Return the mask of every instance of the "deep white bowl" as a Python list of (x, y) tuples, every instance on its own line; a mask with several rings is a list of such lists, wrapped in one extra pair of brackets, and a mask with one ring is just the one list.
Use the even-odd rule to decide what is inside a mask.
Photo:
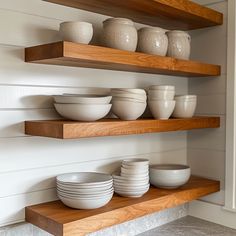
[(140, 175), (147, 174), (149, 172), (148, 169), (144, 168), (146, 169), (136, 169), (138, 170), (133, 169), (129, 169), (122, 166), (121, 169), (121, 174), (132, 174), (130, 175), (135, 174), (142, 174)]
[(80, 121), (95, 121), (101, 119), (106, 116), (109, 112), (111, 108), (112, 104), (64, 104), (54, 103), (55, 108), (58, 113), (63, 117), (68, 119)]
[(102, 197), (86, 198), (77, 199), (65, 197), (58, 195), (59, 198), (66, 206), (77, 209), (94, 209), (99, 208), (105, 205), (112, 199), (113, 193), (109, 194)]
[(121, 101), (133, 102), (137, 103), (141, 103), (146, 104), (146, 99), (136, 99), (132, 98), (120, 97), (113, 96), (112, 101), (112, 102)]
[(197, 96), (195, 95), (177, 95), (173, 98), (176, 100), (196, 100), (197, 98)]
[(183, 165), (168, 164), (165, 164), (161, 165), (154, 165), (150, 166), (150, 180), (151, 184), (157, 187), (169, 189), (172, 189), (177, 188), (183, 185), (188, 182), (191, 173), (190, 168), (189, 166)]
[(134, 178), (140, 179), (144, 178), (144, 179), (149, 176), (149, 173), (147, 172), (143, 174), (135, 173), (122, 173), (122, 171), (120, 175), (124, 177), (131, 178), (129, 177)]
[(147, 189), (141, 190), (122, 190), (118, 189), (114, 191), (121, 196), (127, 197), (136, 198), (143, 196), (149, 189), (149, 187), (145, 188)]
[(148, 95), (148, 99), (151, 100), (172, 100), (174, 99), (175, 91), (173, 90), (149, 90)]
[(148, 103), (150, 110), (152, 114), (155, 119), (160, 119), (164, 120), (169, 119), (169, 118), (173, 112), (175, 107), (175, 103), (177, 103), (173, 100), (149, 100)]
[(144, 112), (146, 108), (146, 103), (142, 103), (126, 101), (119, 100), (116, 100), (112, 101), (112, 112), (122, 120), (135, 120), (139, 118)]
[(197, 101), (197, 100), (180, 100), (176, 100), (176, 103), (174, 111), (172, 116), (178, 118), (189, 118), (193, 117), (194, 114), (196, 109)]
[(167, 85), (153, 85), (149, 87), (148, 90), (168, 90), (175, 91), (175, 86)]
[(124, 98), (135, 99), (143, 101), (146, 101), (147, 97), (146, 95), (140, 94), (129, 93), (119, 92), (112, 92), (112, 97), (115, 98)]
[(55, 102), (57, 103), (70, 104), (109, 104), (112, 98), (112, 96), (108, 96), (90, 95), (74, 95), (76, 96), (68, 95), (54, 95), (53, 97)]
[(127, 88), (126, 88), (113, 88), (115, 89), (111, 89), (112, 94), (113, 92), (116, 93), (129, 93), (133, 94), (146, 95), (146, 93), (144, 89)]
[(60, 24), (60, 34), (63, 40), (77, 43), (87, 44), (91, 41), (93, 34), (93, 25), (87, 22), (64, 22)]
[(100, 185), (110, 183), (112, 182), (112, 176), (108, 174), (101, 173), (95, 172), (74, 172), (72, 173), (68, 173), (60, 175), (56, 177), (56, 181), (63, 184), (75, 184), (79, 186)]
[(148, 159), (140, 158), (129, 158), (131, 159), (126, 159), (122, 160), (122, 165), (125, 166), (135, 166), (135, 167), (139, 166), (139, 167), (143, 166), (145, 167), (149, 165), (149, 161)]

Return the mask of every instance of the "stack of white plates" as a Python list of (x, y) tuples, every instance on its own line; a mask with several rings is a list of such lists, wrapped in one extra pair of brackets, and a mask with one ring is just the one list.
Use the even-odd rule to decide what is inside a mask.
[(118, 89), (113, 89), (111, 90), (112, 96), (112, 112), (121, 119), (124, 120), (135, 120), (141, 116), (144, 112), (147, 104), (146, 100), (147, 98), (145, 90), (141, 89), (136, 89), (116, 88)]
[(111, 96), (94, 95), (70, 94), (65, 94), (61, 95), (57, 95), (53, 96), (55, 102), (54, 104), (55, 108), (60, 115), (65, 118), (73, 120), (84, 121), (95, 121), (100, 119), (104, 117), (108, 114), (110, 110), (112, 105), (110, 104), (109, 104), (112, 98)]
[(122, 161), (122, 164), (120, 172), (117, 172), (112, 175), (114, 183), (114, 188), (116, 193), (122, 196), (129, 197), (140, 197), (148, 191), (150, 186), (149, 181), (149, 161), (146, 159), (128, 159)]
[(169, 119), (175, 107), (175, 103), (176, 103), (174, 99), (175, 91), (175, 86), (155, 85), (154, 86), (150, 86), (148, 90), (148, 104), (152, 114), (155, 119)]
[(113, 181), (111, 176), (107, 174), (102, 173), (88, 172), (80, 172), (76, 173), (71, 173), (59, 175), (56, 179), (57, 183), (57, 193), (60, 200), (66, 205), (72, 208), (81, 209), (93, 209), (101, 207), (105, 205), (110, 201), (112, 197), (114, 192), (113, 185)]

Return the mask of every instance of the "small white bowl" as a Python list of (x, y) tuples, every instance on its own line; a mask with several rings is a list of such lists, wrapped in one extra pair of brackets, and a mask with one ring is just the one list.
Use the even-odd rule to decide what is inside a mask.
[(142, 174), (140, 175), (147, 174), (148, 173), (148, 169), (136, 169), (138, 170), (134, 169), (129, 169), (122, 166), (121, 169), (121, 175), (124, 174)]
[(158, 100), (149, 100), (148, 103), (150, 110), (152, 114), (155, 119), (159, 119), (164, 120), (169, 119), (169, 118), (173, 112), (175, 107), (175, 104), (176, 102), (172, 100), (162, 100), (164, 101)]
[(168, 90), (175, 91), (175, 86), (165, 85), (153, 85), (149, 87), (148, 90)]
[(67, 193), (76, 194), (99, 194), (106, 193), (112, 190), (113, 188), (113, 183), (108, 187), (102, 187), (96, 188), (98, 187), (82, 188), (75, 188), (71, 186), (67, 187), (62, 187), (57, 185), (57, 190)]
[(123, 97), (119, 97), (113, 96), (112, 101), (112, 102), (119, 101), (127, 101), (131, 102), (140, 103), (146, 104), (146, 99), (141, 99), (143, 100), (139, 99), (129, 98)]
[(114, 191), (121, 196), (127, 197), (136, 198), (143, 196), (147, 191), (148, 193), (149, 187), (146, 188), (146, 189), (139, 191), (141, 190), (122, 190), (118, 189)]
[(129, 93), (142, 95), (146, 95), (146, 91), (143, 89), (127, 88), (115, 88), (110, 90), (112, 91), (110, 92), (113, 92), (117, 93), (115, 92), (119, 93), (117, 92), (125, 93)]
[(148, 188), (149, 190), (150, 184), (149, 184), (145, 186), (126, 186), (118, 185), (114, 186), (114, 190), (115, 192), (118, 191), (127, 192), (127, 191), (131, 192), (135, 191), (135, 192), (137, 191), (142, 192), (146, 192), (147, 190)]
[(177, 95), (173, 98), (176, 100), (196, 100), (197, 98), (197, 96), (195, 95)]
[(151, 100), (172, 100), (174, 99), (175, 91), (173, 90), (150, 90), (148, 93), (148, 99)]
[(66, 206), (77, 209), (94, 209), (99, 208), (105, 205), (112, 199), (113, 193), (112, 194), (103, 196), (104, 197), (88, 198), (87, 199), (85, 198), (77, 199), (65, 197), (58, 195), (59, 198)]
[(110, 110), (112, 105), (110, 104), (62, 104), (54, 103), (55, 108), (58, 113), (63, 117), (69, 119), (79, 121), (95, 121), (103, 118), (108, 114)]
[(145, 166), (149, 165), (149, 161), (148, 159), (140, 158), (129, 158), (131, 159), (126, 159), (122, 160), (122, 165), (125, 166), (135, 166), (135, 167), (137, 166), (142, 167), (140, 166)]
[(55, 103), (72, 104), (109, 104), (112, 98), (112, 96), (108, 96), (90, 95), (74, 95), (76, 96), (70, 95), (55, 95), (53, 96)]
[(122, 120), (135, 120), (139, 118), (144, 112), (146, 108), (146, 103), (141, 103), (126, 101), (119, 100), (116, 100), (112, 101), (112, 112)]
[(177, 188), (183, 185), (189, 181), (191, 171), (189, 166), (183, 165), (168, 164), (164, 164), (162, 165), (154, 165), (150, 166), (150, 180), (151, 184), (157, 187), (169, 189), (172, 189)]
[(189, 118), (193, 117), (194, 114), (196, 109), (197, 101), (195, 100), (180, 100), (176, 100), (176, 103), (174, 111), (172, 115), (173, 117), (180, 118)]
[(143, 177), (141, 178), (130, 176), (126, 177), (128, 176), (125, 177), (120, 175), (120, 173), (116, 172), (112, 174), (112, 175), (113, 178), (115, 182), (116, 180), (120, 181), (118, 180), (123, 181), (127, 181), (127, 182), (131, 181), (142, 182), (149, 181), (149, 176), (148, 176), (144, 178)]
[(111, 93), (113, 98), (126, 98), (135, 99), (143, 101), (146, 101), (147, 97), (146, 95), (138, 94), (131, 93), (117, 92), (113, 92)]
[(93, 25), (87, 22), (64, 22), (60, 24), (60, 34), (63, 40), (66, 41), (74, 42), (76, 43), (89, 44), (93, 36)]

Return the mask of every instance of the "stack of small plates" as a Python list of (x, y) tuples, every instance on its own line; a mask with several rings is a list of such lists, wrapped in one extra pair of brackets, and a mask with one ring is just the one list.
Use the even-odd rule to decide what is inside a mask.
[(122, 164), (120, 172), (117, 172), (112, 175), (114, 183), (114, 188), (116, 193), (122, 196), (129, 197), (140, 197), (148, 191), (150, 186), (149, 181), (149, 161), (146, 159), (128, 159), (122, 161)]
[(111, 176), (106, 174), (101, 173), (89, 172), (80, 172), (76, 173), (71, 173), (59, 175), (56, 179), (57, 183), (57, 193), (60, 200), (66, 205), (72, 208), (81, 209), (93, 209), (101, 207), (105, 205), (110, 201), (112, 197), (114, 192), (113, 185), (113, 181)]

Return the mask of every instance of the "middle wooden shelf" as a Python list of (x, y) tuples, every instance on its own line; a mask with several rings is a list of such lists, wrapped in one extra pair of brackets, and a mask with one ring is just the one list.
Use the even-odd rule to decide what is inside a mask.
[(58, 65), (80, 67), (102, 69), (137, 72), (178, 76), (197, 76), (195, 77), (219, 76), (221, 67), (217, 65), (208, 64), (189, 60), (183, 60), (167, 57), (153, 55), (136, 52), (124, 51), (105, 47), (81, 44), (69, 42), (58, 42), (26, 48), (25, 51), (25, 61), (33, 63)]
[(220, 127), (220, 117), (192, 117), (194, 118), (176, 119), (163, 120), (145, 119), (140, 119), (132, 121), (122, 121), (118, 119), (103, 119), (99, 121), (93, 122), (81, 122), (61, 120), (28, 121), (25, 122), (25, 133), (29, 135), (48, 137), (63, 139), (70, 139), (83, 138), (105, 136), (110, 136), (127, 135), (136, 134), (153, 133), (160, 132), (179, 131), (196, 129), (209, 128), (216, 128)]

